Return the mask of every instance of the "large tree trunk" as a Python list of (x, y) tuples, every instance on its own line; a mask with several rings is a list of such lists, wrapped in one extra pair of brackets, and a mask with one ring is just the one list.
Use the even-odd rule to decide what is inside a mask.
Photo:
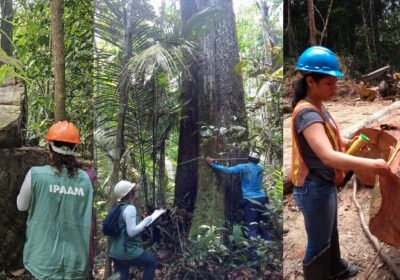
[(50, 0), (51, 14), (51, 40), (53, 60), (54, 76), (54, 81), (55, 97), (54, 101), (55, 105), (55, 121), (61, 121), (65, 119), (65, 68), (64, 45), (64, 38), (62, 18), (63, 16), (63, 0)]
[[(191, 96), (197, 96), (198, 107), (191, 106), (192, 109), (197, 110), (198, 118), (197, 124), (201, 124), (204, 129), (211, 129), (210, 126), (217, 128), (214, 132), (222, 127), (228, 128), (234, 125), (242, 126), (247, 129), (247, 123), (245, 113), (242, 77), (234, 69), (239, 60), (239, 56), (234, 16), (233, 12), (232, 1), (213, 0), (203, 1), (193, 1), (181, 0), (182, 13), (191, 12), (185, 15), (187, 20), (192, 15), (205, 9), (211, 7), (221, 10), (221, 21), (217, 23), (212, 31), (198, 41), (198, 58), (193, 62), (191, 70), (198, 70), (191, 73), (195, 87), (188, 89), (192, 92)], [(197, 192), (194, 213), (190, 235), (195, 236), (200, 230), (201, 225), (215, 226), (220, 227), (224, 225), (225, 218), (231, 220), (238, 212), (241, 195), (240, 181), (238, 176), (229, 176), (216, 173), (202, 160), (197, 162)], [(225, 157), (243, 157), (247, 152), (233, 146), (233, 142), (238, 144), (246, 138), (248, 134), (243, 134), (240, 139), (224, 134), (215, 133), (211, 139), (202, 138), (197, 130), (198, 147), (192, 147), (195, 156), (200, 155), (210, 155), (216, 157), (222, 152)], [(187, 174), (193, 178), (195, 172)], [(196, 165), (192, 161), (186, 165)]]
[(2, 8), (2, 14), (1, 27), (0, 27), (3, 33), (1, 35), (1, 48), (5, 51), (8, 56), (13, 56), (13, 47), (12, 43), (13, 35), (13, 29), (12, 25), (13, 15), (13, 9), (12, 0), (2, 0), (1, 4)]
[(33, 166), (44, 165), (48, 163), (49, 159), (47, 150), (39, 148), (19, 148), (17, 149), (0, 149), (0, 159), (0, 208), (2, 211), (0, 217), (0, 242), (1, 246), (0, 255), (0, 271), (11, 271), (23, 267), (22, 258), (22, 253), (25, 240), (26, 224), (27, 213), (18, 211), (16, 205), (16, 199), (27, 172)]
[[(195, 81), (200, 81), (199, 64), (199, 60), (188, 61), (190, 75), (184, 73), (182, 78), (181, 101), (182, 106), (179, 136), (178, 162), (175, 180), (175, 186), (174, 203), (179, 208), (183, 208), (193, 213), (196, 196), (197, 180), (197, 172), (198, 160), (192, 160), (198, 158), (199, 154), (198, 143), (198, 105), (199, 93), (201, 89), (201, 85)], [(198, 10), (195, 5), (188, 1), (181, 0), (181, 16), (183, 24), (190, 19)]]

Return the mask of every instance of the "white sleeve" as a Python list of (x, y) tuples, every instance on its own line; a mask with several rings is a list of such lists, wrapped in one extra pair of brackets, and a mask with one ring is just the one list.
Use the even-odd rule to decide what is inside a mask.
[(28, 210), (30, 205), (32, 192), (31, 185), (31, 170), (29, 170), (25, 177), (23, 184), (22, 184), (20, 192), (17, 198), (17, 207), (19, 211), (26, 211)]
[(129, 237), (133, 237), (142, 232), (145, 228), (145, 224), (143, 221), (137, 225), (136, 224), (136, 219), (137, 213), (136, 209), (133, 205), (129, 205), (124, 209), (123, 216), (126, 226), (127, 233)]

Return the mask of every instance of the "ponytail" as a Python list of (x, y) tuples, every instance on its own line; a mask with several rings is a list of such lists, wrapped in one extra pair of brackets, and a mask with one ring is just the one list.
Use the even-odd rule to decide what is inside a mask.
[(292, 100), (292, 108), (295, 108), (296, 105), (300, 100), (305, 98), (307, 93), (307, 89), (306, 76), (308, 75), (304, 75), (303, 77), (295, 82), (294, 89), (294, 96)]
[(294, 89), (294, 96), (292, 100), (292, 108), (295, 108), (296, 104), (302, 99), (306, 98), (307, 93), (308, 85), (307, 87), (306, 77), (311, 76), (315, 82), (317, 82), (322, 79), (330, 75), (313, 72), (312, 73), (308, 73), (306, 74), (300, 79), (295, 82)]

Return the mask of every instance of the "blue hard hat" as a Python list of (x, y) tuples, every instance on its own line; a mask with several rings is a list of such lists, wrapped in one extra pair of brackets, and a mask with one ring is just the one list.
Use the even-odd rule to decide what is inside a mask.
[(341, 78), (345, 75), (340, 71), (339, 62), (336, 55), (332, 51), (327, 48), (319, 46), (312, 46), (305, 50), (300, 56), (296, 65), (296, 70), (308, 72), (314, 72), (318, 73), (325, 74)]

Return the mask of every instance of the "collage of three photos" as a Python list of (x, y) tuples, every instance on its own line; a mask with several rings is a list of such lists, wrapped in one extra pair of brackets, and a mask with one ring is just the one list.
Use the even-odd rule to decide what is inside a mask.
[(0, 279), (283, 279), (298, 280), (357, 279), (400, 279), (400, 142), (400, 0), (345, 1), (321, 0), (293, 1), (283, 0), (2, 0), (0, 11), (0, 182)]

